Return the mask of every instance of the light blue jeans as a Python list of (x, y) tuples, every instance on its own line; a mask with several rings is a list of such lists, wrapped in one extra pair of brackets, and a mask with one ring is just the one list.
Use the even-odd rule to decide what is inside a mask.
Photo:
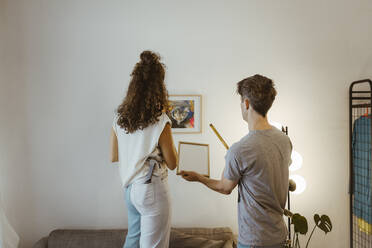
[(124, 248), (168, 248), (169, 246), (170, 231), (171, 227), (171, 207), (167, 179), (162, 179), (153, 175), (151, 183), (137, 182), (129, 186), (125, 191), (125, 199), (128, 211), (128, 232), (125, 243)]
[(140, 247), (139, 243), (140, 239), (141, 216), (140, 214), (132, 203), (130, 199), (130, 196), (132, 185), (130, 185), (126, 188), (125, 193), (125, 201), (127, 206), (128, 212), (128, 232), (124, 246), (124, 248), (138, 248)]

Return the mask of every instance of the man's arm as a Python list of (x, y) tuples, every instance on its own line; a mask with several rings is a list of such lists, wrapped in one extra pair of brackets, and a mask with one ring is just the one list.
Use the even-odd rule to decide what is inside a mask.
[(238, 182), (239, 181), (233, 181), (225, 178), (223, 172), (220, 180), (211, 179), (193, 171), (181, 171), (180, 173), (183, 178), (188, 181), (194, 181), (199, 182), (205, 185), (209, 188), (217, 192), (228, 195), (232, 192), (232, 191), (236, 186)]

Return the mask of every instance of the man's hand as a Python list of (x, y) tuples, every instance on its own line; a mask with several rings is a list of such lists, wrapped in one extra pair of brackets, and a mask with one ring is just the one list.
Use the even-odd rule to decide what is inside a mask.
[(202, 175), (199, 174), (199, 173), (192, 171), (181, 171), (180, 174), (183, 178), (184, 179), (188, 181), (194, 182), (197, 181), (199, 182), (201, 180), (199, 179)]

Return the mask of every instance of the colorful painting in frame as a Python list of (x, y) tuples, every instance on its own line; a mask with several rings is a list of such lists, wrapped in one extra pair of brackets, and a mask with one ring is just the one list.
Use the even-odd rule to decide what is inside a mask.
[(202, 133), (202, 120), (201, 107), (202, 95), (169, 95), (169, 104), (168, 115), (172, 122), (172, 133)]

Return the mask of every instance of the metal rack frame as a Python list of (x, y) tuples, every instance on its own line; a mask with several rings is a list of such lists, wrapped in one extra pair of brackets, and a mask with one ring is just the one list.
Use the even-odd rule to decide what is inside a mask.
[[(353, 147), (352, 141), (353, 139), (353, 125), (355, 120), (357, 116), (361, 117), (362, 115), (360, 114), (361, 110), (371, 108), (372, 102), (372, 81), (369, 79), (365, 79), (352, 82), (349, 89), (349, 150), (350, 154), (349, 163), (349, 192), (350, 200), (349, 198), (350, 216), (350, 247), (353, 248), (371, 247), (372, 239), (372, 235), (367, 236), (366, 242), (360, 243), (355, 239), (359, 237), (356, 232), (360, 230), (354, 230), (355, 221), (354, 214), (354, 185), (354, 176)], [(354, 90), (354, 87), (362, 84), (366, 84), (369, 85), (369, 90)], [(372, 133), (372, 124), (371, 126), (371, 135)], [(357, 115), (353, 115), (356, 111)], [(365, 101), (363, 103), (360, 101)]]

